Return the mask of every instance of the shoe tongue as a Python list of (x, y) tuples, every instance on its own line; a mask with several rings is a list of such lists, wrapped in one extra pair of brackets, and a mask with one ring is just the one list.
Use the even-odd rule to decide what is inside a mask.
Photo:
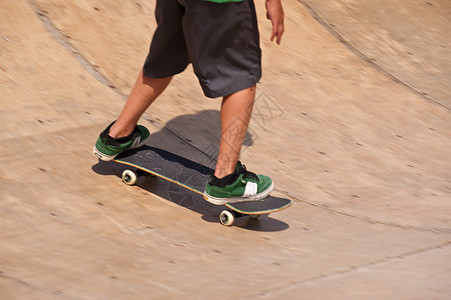
[(246, 167), (239, 161), (238, 161), (235, 174), (238, 176), (243, 173), (246, 178), (250, 178), (255, 180), (259, 180), (257, 175), (249, 171), (247, 171)]
[(237, 164), (235, 172), (235, 174), (239, 175), (240, 174), (244, 173), (245, 169), (246, 170), (245, 168), (239, 160), (237, 163)]

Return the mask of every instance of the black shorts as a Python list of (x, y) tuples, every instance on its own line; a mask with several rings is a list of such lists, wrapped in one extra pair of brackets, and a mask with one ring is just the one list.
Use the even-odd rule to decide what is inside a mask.
[(211, 98), (229, 95), (241, 90), (254, 86), (261, 77), (261, 53), (255, 8), (253, 0), (246, 0), (242, 2), (222, 3), (207, 2), (202, 0), (157, 0), (155, 12), (157, 26), (143, 70), (144, 76), (154, 78), (164, 78), (180, 73), (192, 62), (194, 71), (206, 96)]

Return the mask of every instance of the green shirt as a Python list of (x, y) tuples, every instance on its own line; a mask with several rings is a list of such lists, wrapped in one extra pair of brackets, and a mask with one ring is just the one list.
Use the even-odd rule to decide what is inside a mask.
[(241, 2), (245, 0), (203, 0), (209, 2), (222, 3), (237, 2)]

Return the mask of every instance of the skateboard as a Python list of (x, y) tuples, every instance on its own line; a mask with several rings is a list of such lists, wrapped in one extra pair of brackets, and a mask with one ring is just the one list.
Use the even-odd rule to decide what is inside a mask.
[[(185, 188), (194, 193), (202, 195), (207, 181), (214, 172), (214, 170), (203, 165), (165, 150), (146, 145), (137, 149), (126, 151), (115, 158), (115, 162), (126, 165), (131, 168), (125, 169), (122, 173), (122, 181), (128, 185), (134, 185), (140, 176), (145, 176), (149, 175), (158, 177)], [(260, 215), (272, 213), (288, 208), (293, 203), (289, 199), (271, 196), (269, 196), (258, 201), (248, 201), (236, 203), (224, 204), (227, 208), (222, 211), (219, 216), (220, 223), (226, 226), (232, 226), (236, 219), (246, 216), (257, 219)]]

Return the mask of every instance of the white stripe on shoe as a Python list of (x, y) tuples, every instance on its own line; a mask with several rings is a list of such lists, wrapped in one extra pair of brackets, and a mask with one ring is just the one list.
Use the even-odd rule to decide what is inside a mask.
[(133, 142), (129, 149), (134, 149), (140, 146), (141, 138), (139, 135)]
[(246, 185), (244, 193), (242, 197), (250, 197), (256, 195), (258, 190), (258, 185), (257, 183), (248, 181)]

